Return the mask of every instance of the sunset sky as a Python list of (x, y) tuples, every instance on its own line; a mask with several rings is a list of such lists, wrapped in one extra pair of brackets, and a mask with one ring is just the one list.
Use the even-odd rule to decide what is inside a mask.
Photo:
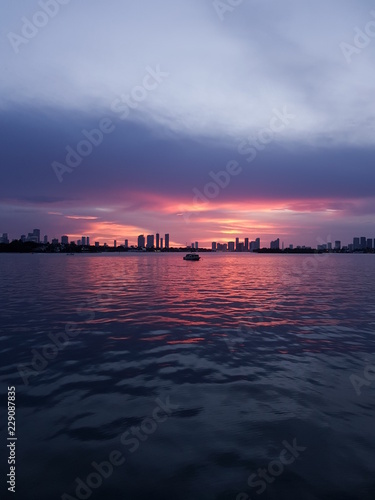
[(137, 234), (170, 233), (172, 245), (199, 241), (201, 246), (210, 246), (211, 242), (260, 237), (263, 245), (278, 237), (286, 243), (316, 245), (329, 236), (346, 244), (355, 236), (375, 237), (375, 97), (375, 8), (372, 1), (322, 0), (252, 0), (215, 2), (211, 0), (109, 0), (20, 1), (4, 0), (0, 24), (0, 51), (1, 63), (0, 96), (1, 130), (0, 233), (7, 232), (12, 239), (38, 228), (51, 239), (66, 234), (73, 240), (89, 234), (91, 241), (136, 243)]

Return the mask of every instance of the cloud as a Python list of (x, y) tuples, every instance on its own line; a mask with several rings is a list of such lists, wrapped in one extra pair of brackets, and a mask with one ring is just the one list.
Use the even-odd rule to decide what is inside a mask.
[[(356, 25), (363, 29), (371, 18), (372, 1), (355, 4), (347, 0), (317, 1), (312, 4), (295, 0), (244, 1), (220, 20), (210, 0), (131, 2), (114, 1), (109, 5), (98, 0), (69, 2), (15, 54), (7, 35), (22, 32), (22, 16), (32, 19), (39, 5), (22, 0), (9, 4), (2, 15), (0, 55), (3, 62), (0, 109), (4, 143), (0, 151), (1, 171), (0, 193), (3, 204), (2, 226), (14, 225), (15, 232), (28, 230), (20, 227), (38, 222), (50, 231), (63, 231), (63, 223), (71, 223), (72, 231), (81, 232), (91, 217), (97, 236), (112, 226), (130, 232), (172, 229), (179, 240), (226, 229), (233, 210), (237, 231), (246, 229), (247, 216), (253, 225), (258, 217), (261, 230), (276, 231), (290, 224), (290, 232), (302, 230), (294, 221), (298, 217), (315, 230), (344, 215), (352, 228), (374, 213), (372, 188), (375, 180), (373, 165), (375, 128), (373, 95), (375, 39), (371, 39), (348, 63), (340, 47), (341, 42), (353, 43)], [(76, 151), (85, 131), (97, 129), (104, 117), (112, 121), (113, 131), (103, 136), (103, 141), (59, 182), (50, 164), (55, 161), (65, 165), (68, 147)], [(240, 142), (253, 140), (270, 122), (275, 110), (286, 107), (296, 118), (265, 147), (251, 164), (238, 150)], [(113, 100), (125, 98), (141, 85), (149, 68), (159, 68), (169, 75), (132, 108), (124, 121), (113, 109)], [(243, 171), (205, 205), (195, 206), (193, 189), (202, 191), (211, 180), (210, 173), (224, 170), (229, 160), (237, 160)], [(196, 229), (180, 225), (185, 213), (191, 213)], [(29, 211), (27, 219), (19, 220), (16, 213)], [(82, 220), (66, 219), (73, 214), (81, 214)], [(210, 213), (215, 228), (210, 227), (206, 214)], [(52, 212), (64, 214), (60, 221)]]
[[(192, 0), (176, 3), (171, 0), (164, 1), (162, 6), (150, 0), (143, 1), (142, 5), (114, 0), (109, 6), (98, 1), (69, 3), (16, 56), (9, 45), (3, 44), (2, 53), (8, 72), (1, 89), (7, 102), (36, 102), (64, 109), (90, 112), (109, 109), (113, 99), (139, 85), (148, 66), (159, 65), (171, 75), (142, 105), (138, 118), (151, 119), (185, 134), (233, 137), (264, 126), (273, 107), (286, 104), (298, 115), (298, 120), (288, 132), (290, 139), (320, 142), (322, 132), (325, 138), (340, 143), (349, 140), (356, 144), (374, 144), (374, 104), (371, 98), (375, 70), (372, 62), (375, 49), (375, 40), (363, 49), (352, 65), (348, 65), (340, 48), (341, 41), (353, 42), (355, 26), (364, 26), (371, 18), (372, 1), (365, 1), (359, 6), (348, 1), (334, 0), (328, 3), (319, 0), (312, 5), (294, 0), (261, 2), (254, 0), (245, 1), (220, 23), (211, 1)], [(20, 13), (31, 16), (33, 11), (25, 0), (16, 7), (10, 6), (2, 21), (2, 32), (21, 30)]]

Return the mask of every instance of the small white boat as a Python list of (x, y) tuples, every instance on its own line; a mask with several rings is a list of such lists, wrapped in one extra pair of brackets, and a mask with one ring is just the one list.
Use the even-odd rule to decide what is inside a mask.
[(200, 256), (199, 255), (194, 253), (189, 253), (191, 254), (186, 254), (183, 258), (184, 260), (191, 261), (198, 261), (200, 260)]

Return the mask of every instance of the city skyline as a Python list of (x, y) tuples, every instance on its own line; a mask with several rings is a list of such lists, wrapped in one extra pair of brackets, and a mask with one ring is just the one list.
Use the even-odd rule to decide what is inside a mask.
[(323, 251), (339, 251), (343, 249), (349, 251), (375, 250), (375, 238), (369, 238), (365, 236), (360, 237), (356, 236), (352, 238), (352, 242), (344, 243), (340, 240), (329, 237), (325, 240), (319, 239), (316, 245), (310, 245), (304, 244), (296, 245), (282, 241), (278, 238), (269, 242), (269, 244), (261, 245), (261, 237), (256, 237), (253, 241), (248, 237), (244, 237), (236, 236), (235, 239), (229, 240), (211, 241), (209, 245), (201, 244), (196, 240), (190, 243), (170, 245), (170, 234), (166, 233), (162, 237), (159, 232), (146, 235), (143, 233), (137, 236), (135, 244), (128, 238), (115, 239), (101, 243), (87, 235), (75, 240), (64, 234), (59, 238), (53, 237), (50, 241), (47, 234), (42, 238), (40, 229), (33, 229), (27, 236), (23, 234), (18, 238), (9, 238), (9, 233), (0, 233), (0, 243), (4, 243), (8, 244), (12, 241), (32, 242), (36, 243), (68, 245), (72, 243), (78, 246), (112, 246), (110, 242), (113, 242), (113, 247), (157, 249), (179, 248), (183, 247), (196, 249), (200, 248), (215, 251), (230, 251), (234, 252), (257, 251), (266, 248), (273, 250), (296, 249), (317, 249)]

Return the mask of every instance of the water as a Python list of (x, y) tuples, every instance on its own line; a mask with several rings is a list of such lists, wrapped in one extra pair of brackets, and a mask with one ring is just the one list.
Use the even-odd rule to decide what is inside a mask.
[[(42, 500), (56, 498), (195, 500), (295, 499), (373, 499), (375, 494), (374, 453), (375, 366), (375, 259), (373, 255), (337, 255), (321, 256), (204, 254), (200, 262), (184, 262), (181, 254), (73, 255), (4, 255), (0, 256), (2, 318), (0, 339), (1, 395), (6, 395), (8, 385), (16, 385), (17, 427), (17, 498)], [(102, 464), (99, 474), (92, 463), (108, 462), (110, 456), (114, 465)], [(266, 468), (266, 478), (257, 478), (258, 470)], [(287, 447), (297, 445), (294, 458)], [(2, 459), (2, 488), (6, 471)], [(5, 417), (0, 424), (5, 437)], [(53, 337), (60, 347), (51, 347)], [(279, 456), (291, 462), (283, 465)]]

